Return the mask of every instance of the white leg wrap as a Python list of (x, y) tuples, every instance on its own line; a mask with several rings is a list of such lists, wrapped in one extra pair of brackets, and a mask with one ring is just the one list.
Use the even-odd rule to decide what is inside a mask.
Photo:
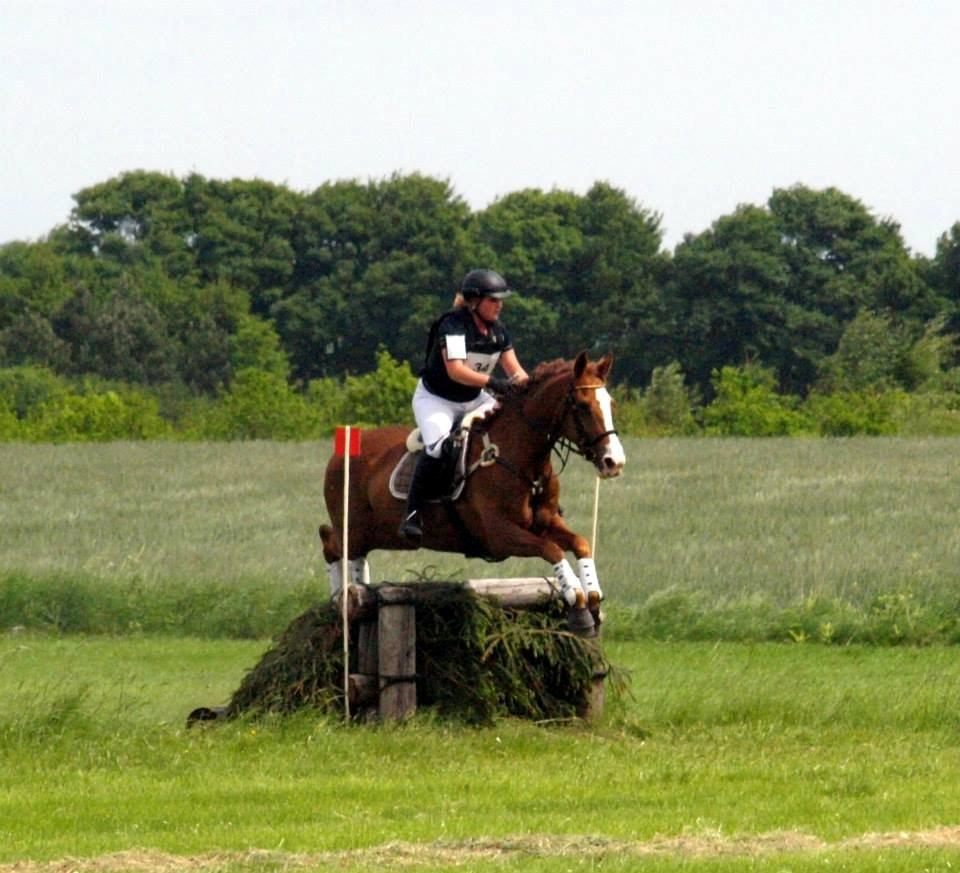
[(369, 586), (370, 582), (370, 573), (369, 564), (366, 558), (360, 558), (349, 561), (349, 565), (351, 580), (351, 584)]
[[(584, 593), (578, 578), (567, 559), (563, 559), (552, 567), (562, 595), (568, 606), (583, 605)], [(578, 605), (578, 594), (580, 601)]]
[(580, 558), (577, 563), (577, 574), (588, 598), (594, 593), (599, 601), (603, 599), (603, 594), (598, 579), (596, 571), (595, 563), (593, 558)]
[(331, 596), (331, 600), (339, 597), (342, 586), (342, 561), (338, 560), (327, 564)]

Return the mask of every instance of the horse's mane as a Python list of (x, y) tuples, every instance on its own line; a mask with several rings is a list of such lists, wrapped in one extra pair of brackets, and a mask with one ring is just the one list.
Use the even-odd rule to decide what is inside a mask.
[(488, 427), (501, 416), (504, 411), (517, 404), (537, 386), (567, 371), (572, 371), (573, 361), (560, 358), (540, 363), (533, 370), (527, 383), (500, 398), (498, 405), (482, 419), (484, 428)]
[(548, 378), (565, 369), (571, 369), (573, 362), (561, 358), (540, 363), (534, 368), (529, 381), (525, 387), (527, 389), (532, 385)]

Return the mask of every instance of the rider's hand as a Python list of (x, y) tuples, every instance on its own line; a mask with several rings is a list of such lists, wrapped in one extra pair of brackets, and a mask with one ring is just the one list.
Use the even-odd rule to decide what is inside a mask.
[(484, 387), (489, 391), (498, 394), (507, 394), (511, 392), (515, 386), (512, 380), (495, 376), (490, 376)]

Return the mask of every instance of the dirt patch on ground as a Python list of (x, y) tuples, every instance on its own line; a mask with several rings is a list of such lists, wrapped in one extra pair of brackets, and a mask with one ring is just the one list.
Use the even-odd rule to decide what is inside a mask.
[(513, 860), (524, 857), (535, 858), (560, 857), (599, 858), (610, 856), (701, 858), (715, 857), (753, 857), (781, 854), (807, 854), (850, 849), (869, 850), (883, 849), (960, 848), (960, 825), (923, 831), (876, 833), (830, 842), (800, 832), (790, 831), (732, 837), (716, 833), (653, 838), (645, 841), (630, 841), (588, 837), (526, 836), (514, 838), (441, 841), (423, 844), (393, 842), (366, 849), (317, 853), (290, 853), (270, 851), (227, 852), (185, 856), (153, 851), (124, 851), (91, 858), (65, 858), (49, 862), (23, 861), (0, 865), (0, 873), (189, 873), (248, 867), (296, 870), (333, 867), (346, 870), (355, 865), (388, 868), (410, 868), (422, 865), (459, 865), (481, 860)]

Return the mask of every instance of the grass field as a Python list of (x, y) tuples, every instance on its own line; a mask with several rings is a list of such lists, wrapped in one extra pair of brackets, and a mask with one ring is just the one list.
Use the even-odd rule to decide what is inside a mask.
[[(405, 726), (349, 728), (312, 713), (187, 730), (183, 721), (190, 708), (223, 702), (285, 623), (327, 591), (316, 538), (326, 444), (136, 444), (0, 447), (0, 873), (329, 870), (468, 870), (946, 871), (960, 866), (960, 663), (955, 646), (960, 598), (960, 439), (858, 440), (627, 440), (628, 466), (623, 479), (603, 484), (598, 563), (608, 594), (607, 655), (630, 675), (630, 695), (611, 703), (600, 725), (501, 722), (485, 729), (436, 722), (426, 712)], [(374, 554), (374, 578), (400, 580), (426, 571), (440, 578), (544, 573), (537, 561), (496, 566), (428, 553)], [(573, 526), (589, 531), (593, 488), (588, 467), (574, 458), (563, 479), (563, 503)], [(901, 646), (842, 644), (854, 638)]]
[[(960, 439), (852, 439), (848, 440), (627, 440), (628, 465), (622, 478), (602, 484), (597, 560), (612, 616), (624, 611), (618, 630), (666, 638), (784, 639), (792, 632), (806, 638), (892, 642), (960, 639), (956, 621), (960, 572)], [(217, 444), (125, 443), (101, 445), (0, 445), (0, 536), (0, 576), (7, 594), (0, 596), (0, 624), (90, 632), (135, 630), (249, 637), (271, 635), (326, 590), (327, 580), (315, 528), (327, 517), (320, 493), (329, 444), (253, 443)], [(379, 552), (372, 555), (373, 578), (401, 581), (423, 573), (439, 578), (538, 575), (550, 569), (535, 558), (494, 565), (431, 552)], [(590, 535), (593, 484), (589, 465), (574, 457), (562, 478), (562, 503), (572, 526)]]
[(0, 866), (6, 872), (16, 861), (94, 858), (101, 869), (175, 869), (188, 863), (254, 870), (304, 866), (322, 869), (635, 869), (643, 858), (663, 869), (857, 869), (918, 870), (960, 860), (960, 741), (960, 663), (951, 649), (632, 642), (610, 645), (610, 655), (633, 673), (633, 695), (615, 703), (599, 727), (502, 722), (486, 729), (434, 723), (427, 715), (399, 728), (349, 728), (308, 714), (282, 720), (243, 721), (205, 729), (184, 729), (184, 714), (195, 705), (223, 700), (260, 653), (264, 643), (147, 637), (56, 638), (9, 632), (0, 641)]

